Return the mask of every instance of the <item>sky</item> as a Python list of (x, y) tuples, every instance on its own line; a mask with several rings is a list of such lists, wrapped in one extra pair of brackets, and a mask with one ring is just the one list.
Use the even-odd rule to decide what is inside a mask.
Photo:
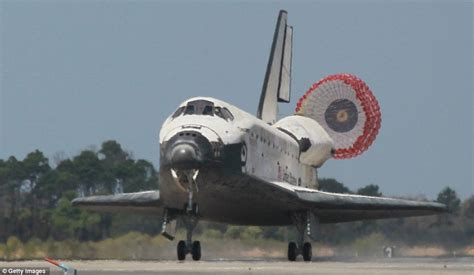
[(378, 184), (385, 196), (412, 196), (424, 194), (432, 200), (444, 186), (453, 187), (462, 199), (474, 194), (473, 43), (473, 4), (469, 1), (153, 1), (15, 1), (1, 0), (0, 5), (0, 158), (5, 159), (12, 155), (22, 160), (28, 152), (39, 149), (52, 160), (58, 156), (71, 157), (86, 148), (98, 148), (104, 140), (115, 139), (136, 158), (142, 158), (159, 165), (159, 130), (166, 117), (175, 110), (179, 103), (192, 96), (209, 96), (221, 99), (252, 113), (256, 112), (278, 11), (282, 9), (288, 10), (288, 23), (294, 27), (293, 54), (292, 103), (280, 105), (280, 116), (292, 115), (297, 100), (313, 83), (330, 74), (345, 72), (352, 73), (366, 81), (379, 101), (382, 113), (382, 127), (374, 145), (361, 156), (348, 160), (329, 160), (319, 171), (319, 177), (334, 177), (354, 190), (368, 184)]

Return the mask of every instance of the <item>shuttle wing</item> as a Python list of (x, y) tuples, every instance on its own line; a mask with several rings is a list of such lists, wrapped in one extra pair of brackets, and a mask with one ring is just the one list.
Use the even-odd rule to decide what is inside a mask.
[(72, 205), (83, 209), (101, 212), (108, 212), (143, 213), (151, 213), (149, 214), (161, 213), (162, 207), (160, 200), (160, 191), (144, 191), (146, 192), (126, 193), (113, 195), (93, 196), (81, 198), (77, 198), (72, 201)]
[(286, 192), (293, 194), (295, 199), (299, 202), (300, 207), (310, 209), (319, 219), (320, 223), (333, 223), (375, 219), (392, 218), (431, 215), (440, 213), (446, 211), (446, 205), (434, 202), (409, 200), (383, 197), (375, 197), (358, 195), (331, 193), (292, 185), (285, 182), (268, 182), (275, 187)]

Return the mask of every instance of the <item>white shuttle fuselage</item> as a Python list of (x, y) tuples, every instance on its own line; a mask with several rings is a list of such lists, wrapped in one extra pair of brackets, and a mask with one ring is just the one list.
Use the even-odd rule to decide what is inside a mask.
[(187, 100), (164, 122), (159, 135), (160, 150), (159, 190), (141, 192), (76, 198), (72, 205), (95, 211), (143, 213), (161, 217), (161, 233), (170, 240), (174, 239), (177, 219), (186, 227), (186, 240), (179, 241), (177, 247), (177, 258), (183, 261), (189, 253), (195, 261), (201, 258), (201, 242), (192, 240), (193, 231), (199, 219), (217, 222), (245, 225), (294, 225), (298, 232), (298, 239), (288, 244), (288, 259), (293, 262), (299, 254), (306, 261), (312, 260), (311, 244), (308, 239), (316, 240), (319, 224), (374, 219), (429, 215), (443, 212), (446, 208), (443, 204), (398, 199), (323, 192), (318, 190), (317, 169), (330, 158), (341, 159), (354, 157), (361, 154), (373, 143), (381, 125), (381, 115), (378, 103), (368, 86), (361, 79), (349, 74), (331, 75), (314, 84), (298, 101), (295, 115), (288, 116), (277, 121), (278, 102), (290, 102), (292, 45), (293, 29), (287, 23), (287, 13), (280, 10), (264, 82), (256, 117), (228, 103), (208, 97), (198, 97)]
[[(204, 219), (239, 224), (291, 224), (291, 219), (287, 217), (286, 205), (280, 213), (277, 206), (272, 208), (272, 200), (268, 192), (269, 201), (265, 201), (265, 194), (253, 193), (254, 201), (250, 198), (235, 200), (230, 198), (239, 192), (244, 193), (246, 184), (257, 184), (265, 182), (285, 182), (296, 187), (317, 188), (317, 172), (316, 168), (331, 156), (332, 141), (322, 128), (313, 120), (299, 116), (289, 116), (271, 126), (252, 115), (230, 104), (216, 99), (204, 97), (196, 97), (183, 102), (174, 113), (164, 123), (160, 132), (160, 154), (161, 158), (160, 177), (160, 188), (163, 198), (174, 198), (169, 203), (179, 208), (188, 202), (187, 190), (195, 188), (193, 199), (200, 206), (199, 211)], [(200, 144), (191, 145), (199, 156), (191, 156), (200, 159), (199, 163), (186, 164), (180, 165), (180, 160), (176, 160), (175, 155), (179, 155), (179, 149), (173, 149), (180, 146), (186, 149), (187, 143), (202, 140)], [(184, 186), (179, 177), (180, 172), (191, 169), (199, 173), (194, 180), (195, 186)], [(303, 135), (311, 139), (303, 152), (299, 141)], [(274, 212), (266, 219), (261, 219), (264, 212)], [(253, 208), (253, 211), (241, 211), (247, 207)], [(226, 110), (226, 115), (220, 115), (221, 110)], [(255, 219), (249, 218), (255, 213)], [(305, 126), (314, 128), (305, 129)], [(231, 208), (235, 211), (226, 211)]]
[[(177, 109), (185, 108), (187, 103), (202, 100), (214, 103), (213, 108), (226, 108), (232, 114), (232, 118), (224, 118), (214, 114), (186, 114), (182, 113), (174, 117), (170, 116), (164, 123), (160, 132), (160, 143), (161, 147), (175, 135), (184, 130), (192, 129), (202, 135), (213, 144), (221, 144), (221, 146), (240, 146), (241, 172), (247, 175), (273, 181), (283, 181), (293, 185), (313, 188), (317, 187), (316, 167), (321, 166), (331, 155), (332, 141), (322, 127), (313, 120), (299, 116), (292, 116), (284, 118), (273, 125), (268, 124), (248, 113), (230, 104), (216, 99), (205, 97), (196, 97), (183, 102)], [(309, 148), (303, 153), (300, 149), (299, 138), (311, 136), (313, 141)], [(164, 152), (160, 155), (164, 157)]]

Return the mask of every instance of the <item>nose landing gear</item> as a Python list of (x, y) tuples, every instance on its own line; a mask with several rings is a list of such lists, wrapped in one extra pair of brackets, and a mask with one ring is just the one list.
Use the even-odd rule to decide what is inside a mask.
[(199, 241), (192, 241), (192, 233), (194, 229), (198, 222), (197, 213), (187, 213), (181, 217), (182, 220), (186, 228), (187, 233), (186, 236), (186, 241), (182, 240), (179, 241), (177, 247), (177, 257), (179, 261), (185, 260), (187, 254), (191, 254), (193, 260), (197, 261), (201, 259), (201, 246)]
[(201, 249), (200, 242), (198, 241), (194, 241), (191, 246), (191, 248), (187, 245), (185, 241), (182, 240), (178, 242), (177, 250), (178, 260), (182, 261), (185, 260), (186, 254), (190, 253), (192, 255), (192, 259), (196, 261), (200, 260), (201, 256)]
[(177, 186), (184, 191), (188, 193), (188, 201), (185, 205), (182, 214), (180, 217), (186, 228), (186, 241), (182, 240), (179, 241), (177, 247), (177, 257), (179, 261), (185, 260), (187, 254), (191, 254), (193, 260), (197, 261), (201, 259), (201, 246), (199, 241), (192, 241), (192, 233), (198, 222), (199, 209), (197, 203), (193, 203), (193, 196), (194, 192), (198, 192), (198, 187), (196, 181), (199, 171), (198, 169), (184, 170), (177, 170), (171, 169), (172, 176)]

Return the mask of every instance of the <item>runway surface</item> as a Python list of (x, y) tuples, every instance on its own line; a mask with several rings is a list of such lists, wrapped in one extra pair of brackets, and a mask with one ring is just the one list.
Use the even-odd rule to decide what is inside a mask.
[[(118, 261), (114, 260), (102, 261), (65, 261), (68, 265), (77, 269), (79, 275), (86, 274), (108, 275), (117, 274), (121, 275), (140, 274), (265, 274), (425, 274), (429, 275), (442, 274), (474, 274), (474, 258), (403, 258), (381, 259), (362, 259), (358, 258), (352, 259), (319, 259), (308, 263), (300, 261), (294, 262), (288, 262), (283, 259), (279, 260), (230, 260), (220, 259), (195, 262), (191, 260), (182, 262), (176, 261)], [(0, 275), (4, 268), (17, 267), (50, 267), (52, 275), (61, 274), (58, 269), (42, 261), (26, 261), (22, 262), (0, 262)]]

